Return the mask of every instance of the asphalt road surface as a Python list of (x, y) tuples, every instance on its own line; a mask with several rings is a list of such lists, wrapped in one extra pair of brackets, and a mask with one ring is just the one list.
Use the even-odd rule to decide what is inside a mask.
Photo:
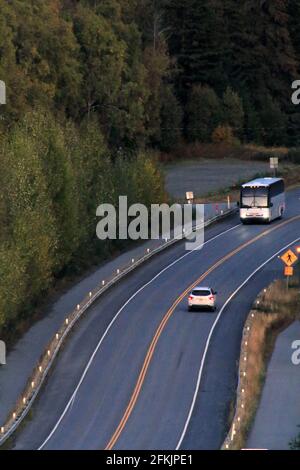
[[(236, 215), (206, 230), (206, 243), (202, 249), (191, 252), (184, 251), (184, 243), (179, 243), (150, 261), (104, 295), (78, 325), (67, 342), (33, 410), (31, 418), (14, 439), (13, 448), (18, 449), (176, 449), (219, 449), (227, 432), (230, 403), (234, 400), (237, 381), (237, 367), (243, 324), (253, 301), (259, 291), (282, 273), (282, 265), (275, 254), (300, 237), (300, 189), (288, 193), (287, 210), (284, 218), (269, 225), (241, 225)], [(186, 295), (192, 284), (210, 285), (218, 291), (218, 311), (214, 312), (187, 312)]]

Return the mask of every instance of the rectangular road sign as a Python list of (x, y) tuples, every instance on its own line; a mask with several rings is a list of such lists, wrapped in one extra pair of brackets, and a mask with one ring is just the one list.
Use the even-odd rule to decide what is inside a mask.
[(279, 165), (278, 158), (279, 157), (271, 157), (270, 160), (270, 168), (273, 169), (277, 169)]
[(285, 277), (286, 276), (293, 276), (294, 270), (294, 268), (292, 267), (286, 266), (284, 270)]
[(194, 198), (194, 193), (190, 191), (188, 192), (186, 192), (186, 198), (189, 202), (189, 200), (193, 200)]
[(298, 259), (298, 258), (295, 253), (291, 250), (290, 249), (284, 253), (285, 254), (281, 256), (281, 260), (289, 267), (293, 265)]

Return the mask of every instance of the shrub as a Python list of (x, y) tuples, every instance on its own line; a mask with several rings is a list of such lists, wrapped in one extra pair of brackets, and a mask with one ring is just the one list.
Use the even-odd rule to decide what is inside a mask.
[(237, 93), (233, 91), (229, 86), (225, 92), (222, 99), (223, 111), (222, 109), (223, 114), (222, 118), (223, 122), (231, 127), (234, 131), (235, 135), (242, 137), (243, 133), (244, 121), (244, 113), (243, 104), (241, 99)]
[(293, 163), (300, 163), (300, 148), (292, 148), (294, 149), (290, 149), (288, 153), (288, 160)]
[(195, 86), (192, 90), (187, 107), (188, 113), (187, 137), (190, 142), (200, 141), (209, 143), (213, 129), (221, 122), (222, 109), (220, 101), (213, 89), (207, 86)]
[(218, 125), (220, 126), (216, 127), (212, 134), (212, 142), (217, 144), (222, 143), (233, 145), (238, 143), (238, 139), (235, 138), (234, 135), (232, 127), (228, 125)]

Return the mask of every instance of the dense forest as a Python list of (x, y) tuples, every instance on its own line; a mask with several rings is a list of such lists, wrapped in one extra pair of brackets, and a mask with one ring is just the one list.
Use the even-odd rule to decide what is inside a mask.
[(179, 143), (200, 142), (253, 143), (276, 146), (300, 146), (300, 108), (291, 104), (291, 83), (300, 76), (300, 0), (116, 0), (0, 0), (0, 79), (6, 82), (7, 103), (0, 108), (0, 328), (9, 327), (16, 318), (30, 316), (33, 307), (58, 276), (65, 272), (67, 266), (79, 267), (83, 259), (103, 258), (118, 247), (117, 243), (101, 243), (95, 239), (95, 209), (102, 201), (117, 204), (119, 194), (127, 194), (130, 201), (159, 202), (165, 198), (162, 177), (152, 151), (171, 152)]
[(188, 141), (211, 141), (217, 126), (230, 127), (233, 134), (241, 140), (273, 145), (298, 145), (299, 139), (300, 111), (291, 102), (291, 83), (300, 76), (300, 0), (248, 0), (239, 2), (232, 0), (53, 0), (46, 2), (39, 0), (0, 0), (0, 75), (7, 85), (7, 106), (1, 110), (2, 125), (9, 125), (34, 108), (42, 107), (59, 117), (71, 119), (77, 124), (95, 114), (104, 138), (111, 148), (137, 149), (145, 145), (169, 150), (183, 137)]

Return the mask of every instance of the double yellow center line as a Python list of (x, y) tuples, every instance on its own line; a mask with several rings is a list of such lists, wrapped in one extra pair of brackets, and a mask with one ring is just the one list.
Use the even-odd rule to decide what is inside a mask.
[(178, 305), (196, 285), (203, 281), (209, 274), (229, 259), (238, 253), (263, 237), (280, 228), (299, 219), (300, 219), (300, 215), (297, 215), (265, 231), (236, 248), (218, 261), (212, 266), (192, 284), (186, 288), (174, 302), (162, 319), (158, 327), (152, 340), (143, 363), (139, 376), (129, 402), (120, 422), (111, 438), (105, 448), (105, 450), (111, 450), (114, 446), (119, 438), (133, 410), (139, 396), (143, 384), (158, 341), (168, 321)]

